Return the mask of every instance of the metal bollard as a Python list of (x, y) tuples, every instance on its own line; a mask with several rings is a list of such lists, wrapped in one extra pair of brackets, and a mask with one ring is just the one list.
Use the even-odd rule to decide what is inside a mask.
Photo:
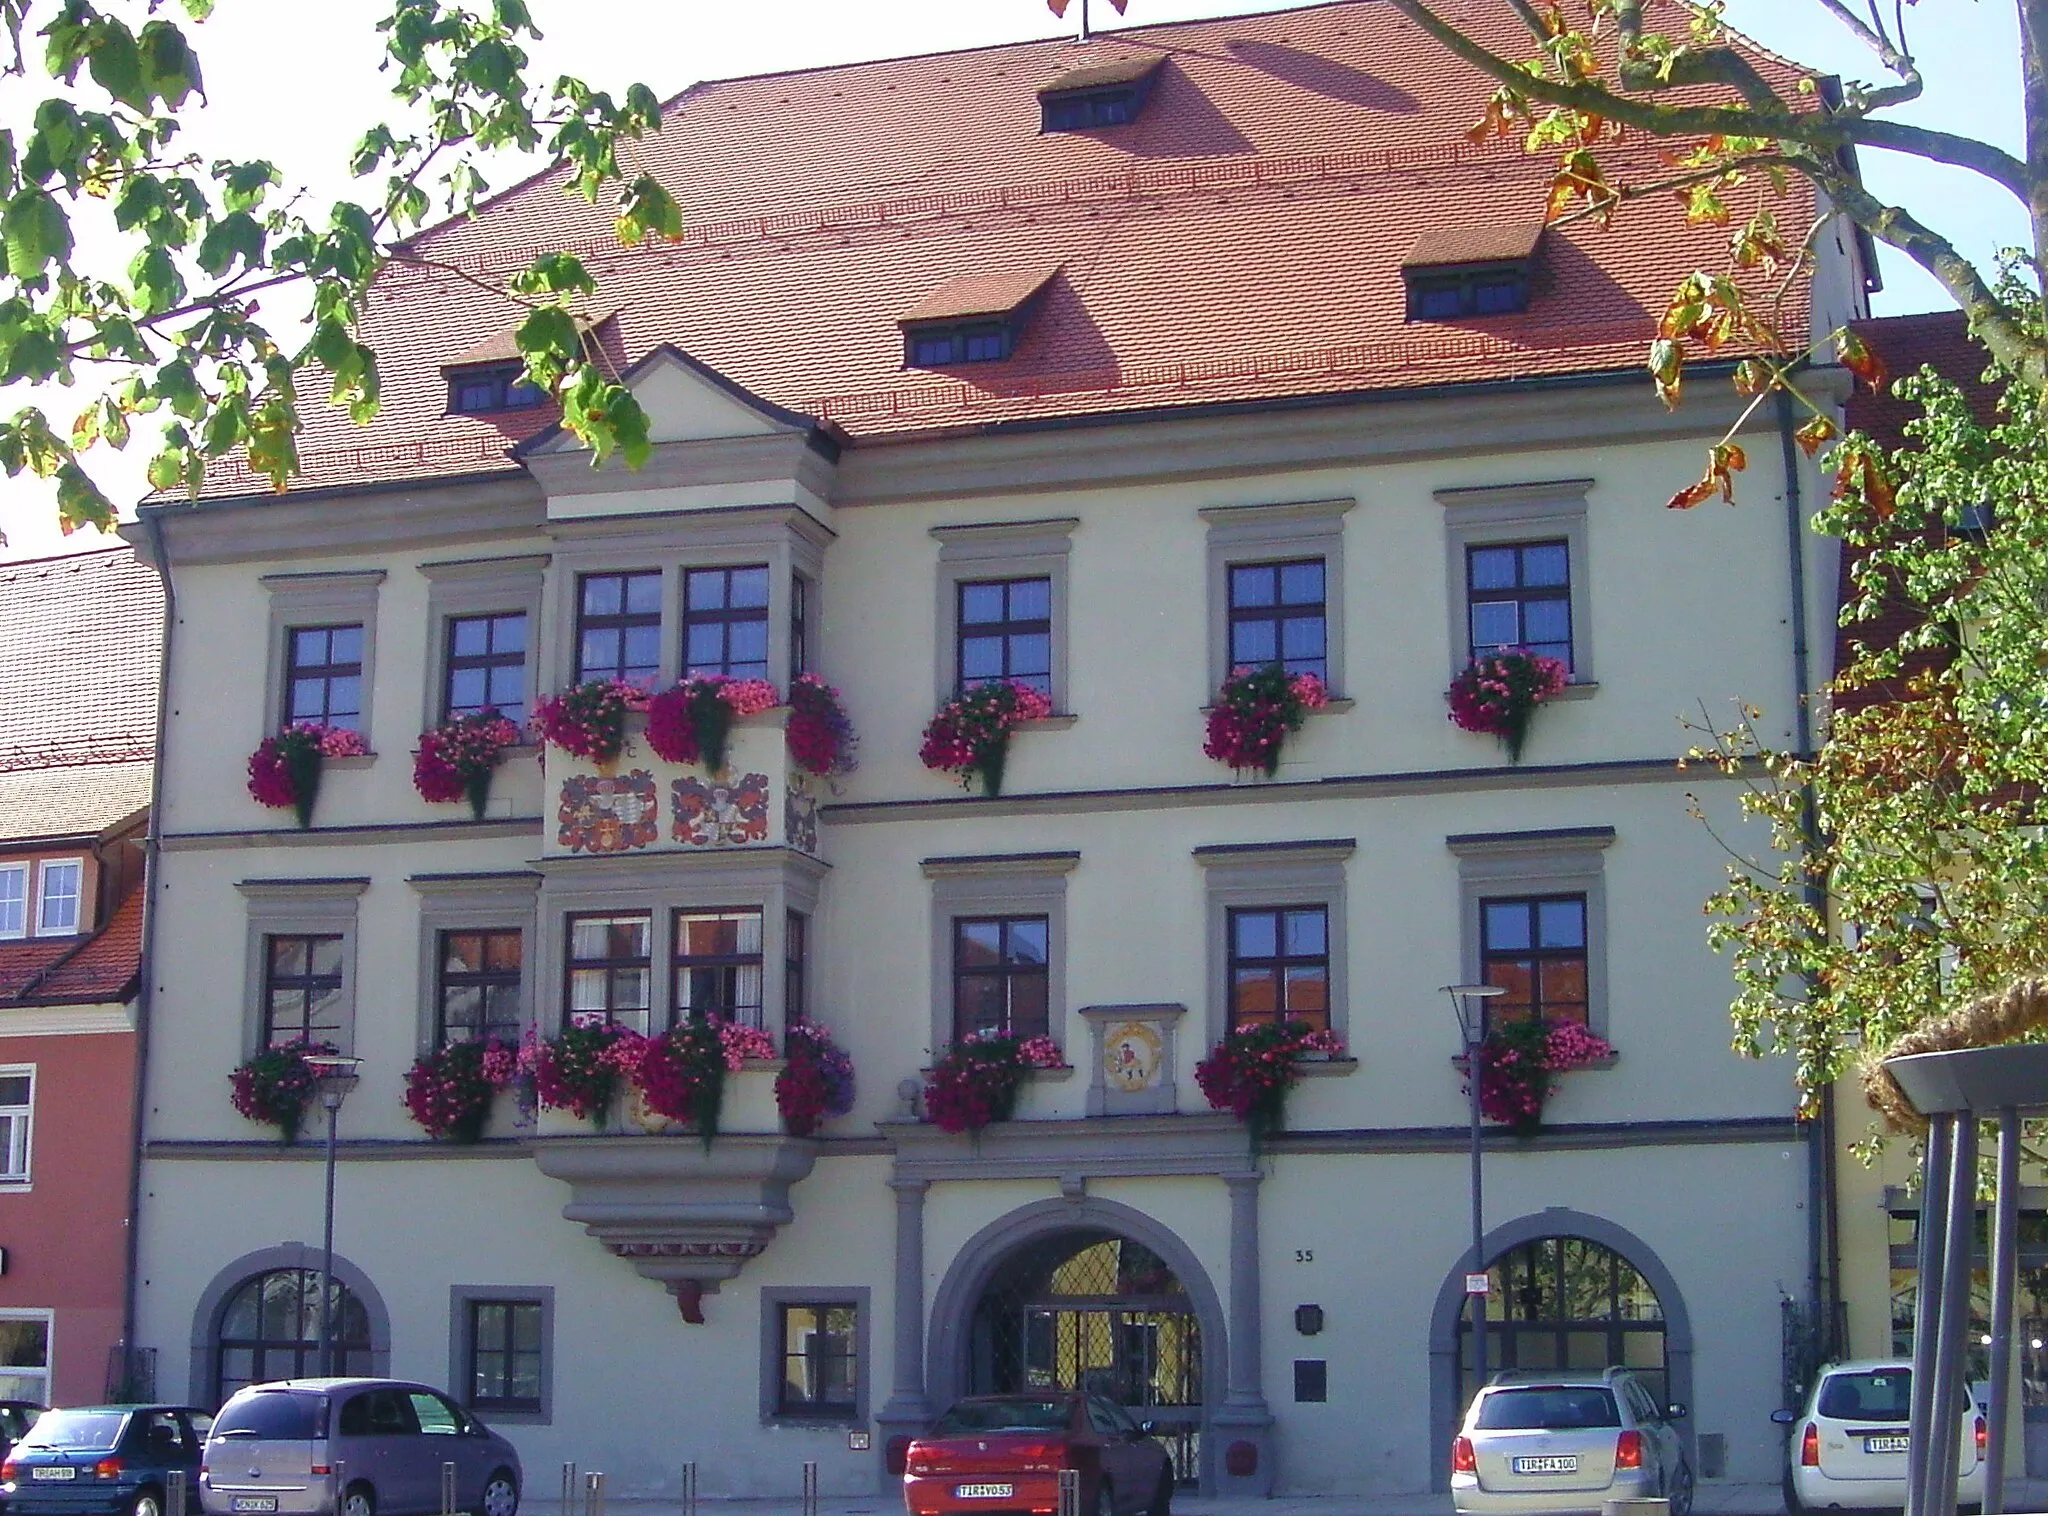
[(339, 1516), (347, 1488), (346, 1473), (346, 1463), (342, 1460), (336, 1460), (332, 1465), (332, 1480), (333, 1500), (331, 1509), (335, 1516)]
[(564, 1462), (561, 1466), (561, 1486), (559, 1516), (573, 1516), (575, 1494), (578, 1487), (578, 1471), (577, 1464), (573, 1462)]
[(696, 1461), (686, 1461), (682, 1466), (681, 1494), (682, 1500), (682, 1516), (697, 1516), (698, 1482), (698, 1467)]
[(585, 1498), (583, 1516), (603, 1516), (605, 1503), (604, 1494), (605, 1474), (601, 1471), (590, 1471), (584, 1474)]
[(802, 1516), (819, 1516), (819, 1464), (815, 1461), (806, 1461), (802, 1467)]
[(1058, 1516), (1080, 1516), (1080, 1475), (1077, 1469), (1061, 1469), (1058, 1474)]
[(441, 1516), (456, 1516), (456, 1463), (444, 1461), (441, 1466), (440, 1479)]
[(165, 1509), (169, 1516), (189, 1516), (189, 1499), (187, 1491), (187, 1472), (182, 1469), (174, 1469), (167, 1472)]

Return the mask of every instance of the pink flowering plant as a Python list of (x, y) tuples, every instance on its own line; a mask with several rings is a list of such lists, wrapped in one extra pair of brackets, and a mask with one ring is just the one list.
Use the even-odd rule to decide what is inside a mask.
[(1540, 1127), (1543, 1108), (1559, 1073), (1587, 1067), (1613, 1056), (1613, 1047), (1579, 1023), (1557, 1019), (1541, 1020), (1526, 1016), (1495, 1021), (1476, 1050), (1481, 1111), (1485, 1119), (1511, 1127), (1519, 1135), (1529, 1135)]
[(420, 1056), (407, 1072), (403, 1104), (429, 1137), (459, 1143), (476, 1143), (488, 1121), (495, 1094), (514, 1085), (520, 1068), (517, 1050), (496, 1038), (455, 1042)]
[(1446, 695), (1450, 720), (1463, 730), (1497, 736), (1506, 746), (1511, 762), (1519, 759), (1535, 707), (1564, 691), (1569, 681), (1569, 668), (1561, 660), (1511, 647), (1477, 657), (1454, 680)]
[(332, 1044), (303, 1038), (262, 1048), (230, 1073), (231, 1098), (237, 1112), (250, 1121), (275, 1126), (283, 1143), (295, 1141), (306, 1107), (317, 1087), (318, 1077), (307, 1055), (333, 1055), (338, 1051)]
[(1268, 777), (1276, 774), (1285, 737), (1301, 728), (1308, 713), (1328, 705), (1328, 692), (1322, 680), (1312, 673), (1290, 674), (1277, 662), (1258, 667), (1235, 667), (1216, 695), (1208, 720), (1204, 754), (1239, 770), (1261, 769)]
[(621, 1087), (621, 1080), (631, 1076), (645, 1039), (614, 1022), (594, 1020), (569, 1024), (556, 1039), (530, 1040), (521, 1049), (520, 1072), (531, 1080), (539, 1105), (552, 1109), (564, 1109), (602, 1131), (609, 1120), (612, 1104)]
[(319, 723), (297, 723), (263, 739), (248, 761), (248, 789), (253, 798), (266, 807), (293, 809), (300, 827), (310, 827), (324, 759), (367, 755), (368, 749), (361, 734), (351, 729)]
[(760, 679), (736, 680), (720, 674), (690, 676), (648, 701), (647, 741), (657, 756), (670, 763), (700, 763), (713, 775), (725, 770), (731, 725), (736, 717), (753, 715), (773, 708), (781, 702), (772, 684)]
[(793, 761), (806, 772), (830, 779), (848, 774), (856, 768), (857, 735), (843, 706), (839, 690), (814, 673), (802, 673), (791, 682), (788, 701), (790, 710), (784, 738)]
[(787, 1030), (784, 1039), (785, 1066), (778, 1072), (775, 1085), (777, 1104), (785, 1129), (794, 1137), (811, 1137), (827, 1118), (847, 1115), (854, 1106), (855, 1078), (853, 1062), (823, 1027), (811, 1022), (798, 1022)]
[(1298, 1020), (1251, 1022), (1231, 1030), (1196, 1067), (1197, 1083), (1213, 1108), (1231, 1113), (1249, 1126), (1255, 1146), (1283, 1127), (1286, 1097), (1301, 1077), (1300, 1064), (1304, 1058), (1343, 1056), (1344, 1044), (1336, 1035)]
[(493, 707), (479, 712), (459, 714), (421, 735), (414, 766), (414, 786), (423, 799), (436, 804), (468, 799), (474, 819), (482, 820), (493, 773), (505, 752), (519, 743), (519, 728)]
[(992, 797), (1000, 795), (1011, 733), (1027, 722), (1052, 715), (1051, 701), (1035, 688), (1016, 679), (979, 682), (943, 704), (926, 727), (920, 758), (927, 768), (956, 773), (965, 787), (978, 775), (985, 795)]
[(545, 697), (535, 703), (529, 724), (545, 742), (567, 753), (604, 765), (615, 761), (626, 748), (626, 714), (647, 708), (648, 696), (640, 687), (620, 680), (592, 680), (571, 687), (557, 695)]
[(994, 1121), (1009, 1119), (1014, 1111), (1017, 1093), (1030, 1070), (1064, 1067), (1064, 1059), (1056, 1043), (1047, 1036), (1021, 1037), (973, 1033), (959, 1039), (939, 1055), (927, 1076), (925, 1095), (928, 1118), (945, 1132), (976, 1133)]

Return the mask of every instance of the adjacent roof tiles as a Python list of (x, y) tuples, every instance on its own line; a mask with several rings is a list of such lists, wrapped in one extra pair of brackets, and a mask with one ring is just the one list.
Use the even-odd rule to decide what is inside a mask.
[(1525, 262), (1533, 257), (1545, 228), (1541, 218), (1484, 225), (1425, 227), (1402, 262), (1403, 269), (1464, 266), (1494, 263)]
[(41, 1004), (106, 1004), (128, 1000), (135, 992), (142, 934), (144, 893), (139, 888), (130, 892), (101, 931), (88, 939), (52, 939), (0, 945), (0, 1005)]
[(146, 758), (132, 762), (85, 762), (38, 768), (0, 770), (0, 844), (30, 843), (37, 839), (97, 835), (147, 809), (150, 802), (153, 764)]
[(1007, 272), (963, 275), (945, 281), (897, 319), (903, 324), (1007, 316), (1035, 296), (1058, 271), (1057, 266), (1043, 266), (1033, 269)]
[[(162, 605), (158, 576), (125, 547), (0, 565), (0, 773), (78, 765), (146, 763), (153, 756)], [(124, 798), (133, 786), (118, 780)], [(80, 830), (68, 825), (50, 833)]]

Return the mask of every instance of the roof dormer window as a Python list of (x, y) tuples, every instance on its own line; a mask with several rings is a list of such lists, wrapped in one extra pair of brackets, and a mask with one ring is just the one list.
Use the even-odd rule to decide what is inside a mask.
[(512, 362), (447, 369), (449, 389), (448, 409), (451, 414), (484, 414), (537, 407), (548, 399), (546, 392), (525, 379), (523, 363)]
[(930, 368), (1003, 361), (1012, 356), (1040, 293), (1057, 270), (1049, 266), (1021, 271), (963, 276), (945, 282), (897, 320), (904, 340), (904, 361), (907, 367)]
[(1042, 133), (1079, 132), (1126, 125), (1136, 120), (1144, 107), (1163, 58), (1156, 56), (1121, 59), (1071, 70), (1038, 90)]
[(1492, 226), (1439, 228), (1423, 233), (1401, 267), (1407, 295), (1408, 321), (1447, 321), (1514, 314), (1528, 310), (1537, 250), (1543, 230), (1541, 222)]

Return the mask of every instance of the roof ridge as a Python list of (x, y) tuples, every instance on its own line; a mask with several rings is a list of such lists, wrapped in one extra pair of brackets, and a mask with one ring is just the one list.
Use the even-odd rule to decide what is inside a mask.
[(124, 542), (118, 542), (110, 546), (85, 548), (50, 553), (27, 558), (0, 560), (0, 576), (22, 569), (48, 564), (80, 561), (117, 553), (134, 554), (134, 547)]

